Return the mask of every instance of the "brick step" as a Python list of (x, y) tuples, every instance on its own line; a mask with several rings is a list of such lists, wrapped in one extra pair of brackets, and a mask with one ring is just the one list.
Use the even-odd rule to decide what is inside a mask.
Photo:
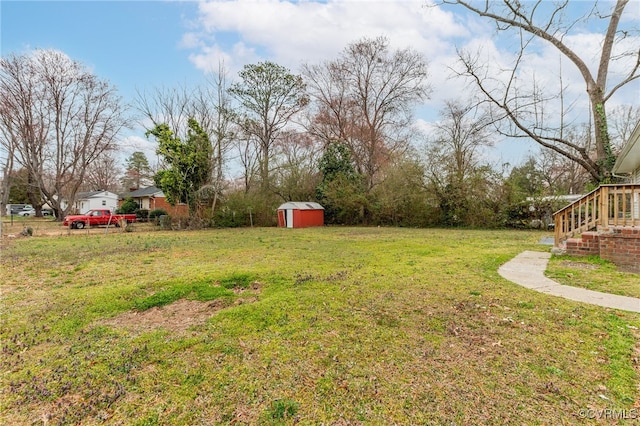
[(634, 272), (640, 272), (640, 228), (634, 227), (614, 227), (606, 230), (596, 231), (591, 231), (582, 233), (580, 238), (570, 238), (566, 240), (566, 254), (573, 256), (597, 256), (610, 261), (623, 268)]

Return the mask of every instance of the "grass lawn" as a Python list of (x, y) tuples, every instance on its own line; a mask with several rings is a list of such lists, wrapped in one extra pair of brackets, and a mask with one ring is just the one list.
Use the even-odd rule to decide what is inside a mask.
[(300, 230), (267, 228), (175, 232), (87, 233), (83, 231), (4, 240), (0, 259), (2, 366), (0, 424), (125, 424), (130, 425), (266, 424), (599, 424), (601, 414), (640, 417), (639, 315), (572, 302), (527, 290), (498, 276), (497, 268), (523, 250), (549, 250), (539, 244), (539, 232), (327, 227)]
[(562, 284), (598, 291), (633, 297), (640, 298), (640, 274), (622, 271), (618, 269), (616, 265), (598, 257), (587, 257), (553, 256), (549, 263), (546, 274), (550, 278)]

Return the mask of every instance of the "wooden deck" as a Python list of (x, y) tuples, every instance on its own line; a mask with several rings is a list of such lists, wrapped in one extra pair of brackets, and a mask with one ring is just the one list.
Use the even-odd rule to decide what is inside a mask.
[(640, 184), (612, 184), (601, 186), (565, 207), (554, 214), (555, 233), (554, 240), (554, 246), (559, 247), (569, 238), (587, 231), (608, 229), (612, 227), (640, 227)]

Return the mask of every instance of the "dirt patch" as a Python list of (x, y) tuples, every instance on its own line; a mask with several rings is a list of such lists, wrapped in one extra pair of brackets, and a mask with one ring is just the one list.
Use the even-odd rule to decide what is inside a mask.
[(236, 287), (235, 286), (232, 290), (235, 294), (239, 295), (244, 293), (248, 291), (251, 292), (256, 293), (254, 292), (259, 292), (263, 285), (262, 283), (258, 281), (253, 281), (248, 288)]
[(185, 332), (189, 327), (202, 324), (216, 312), (228, 306), (226, 301), (220, 300), (205, 302), (181, 299), (169, 305), (159, 307), (155, 307), (142, 312), (134, 311), (126, 312), (116, 317), (100, 322), (102, 324), (125, 329), (135, 332), (142, 332), (149, 331), (161, 328), (174, 332)]
[(562, 261), (561, 263), (561, 267), (568, 268), (587, 270), (592, 270), (599, 269), (600, 265), (574, 261)]

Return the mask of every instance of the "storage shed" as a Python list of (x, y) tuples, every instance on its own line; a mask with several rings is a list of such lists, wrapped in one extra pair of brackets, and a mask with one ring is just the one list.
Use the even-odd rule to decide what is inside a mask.
[(313, 202), (288, 202), (281, 205), (278, 209), (278, 227), (295, 228), (299, 228), (319, 226), (324, 226), (324, 209), (320, 204)]

